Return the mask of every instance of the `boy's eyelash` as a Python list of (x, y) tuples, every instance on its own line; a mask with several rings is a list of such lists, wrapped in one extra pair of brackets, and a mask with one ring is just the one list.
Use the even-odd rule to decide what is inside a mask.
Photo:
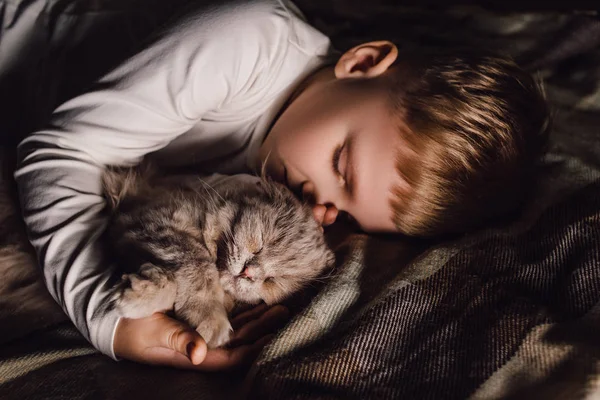
[(337, 176), (341, 176), (339, 169), (339, 162), (344, 145), (340, 145), (335, 149), (332, 160), (332, 167), (334, 172)]

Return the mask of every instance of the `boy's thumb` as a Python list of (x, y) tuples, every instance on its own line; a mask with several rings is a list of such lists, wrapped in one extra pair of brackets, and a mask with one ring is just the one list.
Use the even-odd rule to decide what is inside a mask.
[(178, 321), (171, 319), (171, 324), (170, 329), (165, 330), (162, 346), (169, 348), (187, 357), (195, 366), (203, 362), (207, 351), (207, 347), (205, 342), (198, 332), (197, 332), (190, 327)]

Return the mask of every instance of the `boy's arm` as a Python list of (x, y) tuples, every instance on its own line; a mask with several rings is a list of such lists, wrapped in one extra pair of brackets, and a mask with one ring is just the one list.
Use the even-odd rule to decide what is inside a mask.
[(123, 165), (138, 163), (144, 155), (164, 147), (172, 140), (192, 127), (207, 110), (215, 109), (229, 97), (235, 70), (241, 75), (238, 54), (253, 50), (233, 32), (208, 41), (215, 28), (195, 21), (162, 39), (102, 79), (93, 90), (65, 103), (54, 112), (50, 127), (31, 135), (20, 144), (18, 151), (19, 164), (15, 174), (29, 237), (36, 250), (48, 289), (82, 333), (102, 352), (114, 358), (112, 339), (119, 317), (114, 311), (108, 312), (103, 307), (109, 294), (108, 280), (113, 268), (108, 265), (98, 240), (107, 223), (107, 217), (101, 213), (105, 204), (102, 194), (101, 175), (106, 165)]

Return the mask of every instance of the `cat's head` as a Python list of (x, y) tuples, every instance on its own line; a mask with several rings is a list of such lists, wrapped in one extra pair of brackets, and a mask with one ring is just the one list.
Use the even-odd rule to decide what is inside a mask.
[(257, 303), (262, 300), (268, 304), (274, 304), (294, 293), (334, 265), (335, 259), (333, 253), (326, 244), (322, 230), (313, 217), (310, 207), (300, 202), (285, 186), (266, 180), (257, 181), (256, 191), (244, 191), (235, 195), (235, 210), (228, 213), (229, 223), (218, 241), (217, 263), (223, 288), (238, 300), (249, 303)]

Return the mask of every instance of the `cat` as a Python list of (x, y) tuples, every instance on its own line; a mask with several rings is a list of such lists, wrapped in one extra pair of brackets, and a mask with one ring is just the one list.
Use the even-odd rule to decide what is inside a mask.
[(322, 230), (313, 217), (309, 206), (300, 202), (285, 186), (267, 179), (246, 175), (200, 177), (196, 175), (161, 176), (147, 168), (109, 169), (104, 173), (103, 184), (111, 217), (106, 232), (108, 245), (125, 273), (115, 288), (112, 304), (126, 318), (141, 318), (159, 311), (172, 310), (177, 318), (186, 322), (196, 329), (211, 349), (228, 343), (232, 329), (227, 315), (236, 304), (277, 303), (294, 293), (332, 267), (335, 261), (333, 252), (327, 247)]

